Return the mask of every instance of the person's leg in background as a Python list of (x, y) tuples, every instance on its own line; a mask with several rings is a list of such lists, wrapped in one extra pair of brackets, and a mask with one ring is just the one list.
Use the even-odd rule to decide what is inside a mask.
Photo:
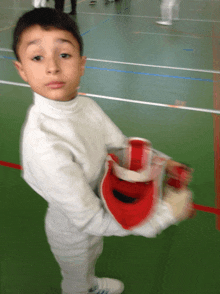
[(161, 21), (157, 21), (158, 24), (165, 25), (172, 25), (172, 18), (173, 8), (176, 2), (176, 0), (162, 0), (160, 7), (161, 13)]
[(55, 9), (60, 11), (63, 12), (64, 8), (64, 0), (55, 0)]
[(41, 0), (32, 0), (32, 5), (36, 8), (40, 8), (41, 6)]
[(77, 0), (71, 0), (71, 5), (72, 9), (70, 13), (68, 14), (72, 15), (76, 15), (76, 10)]
[(32, 0), (32, 4), (35, 8), (46, 7), (46, 4), (47, 0)]
[(41, 7), (46, 7), (47, 1), (45, 0), (41, 0)]

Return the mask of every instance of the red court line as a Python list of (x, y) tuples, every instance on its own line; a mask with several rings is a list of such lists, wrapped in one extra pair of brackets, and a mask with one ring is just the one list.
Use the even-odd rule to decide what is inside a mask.
[(205, 206), (196, 204), (194, 202), (193, 208), (194, 206), (194, 209), (201, 211), (202, 211), (215, 214), (218, 215), (220, 215), (220, 209), (216, 208), (210, 207)]
[(0, 161), (0, 165), (7, 167), (13, 168), (16, 169), (22, 170), (22, 166), (21, 166), (17, 164), (9, 163), (4, 161)]
[[(220, 118), (214, 114), (213, 117), (214, 139), (214, 150), (215, 182), (215, 192), (216, 194), (215, 201), (217, 209), (220, 209), (220, 142), (219, 138), (220, 136)], [(218, 38), (220, 37), (220, 26), (218, 25), (213, 24), (212, 33), (212, 39), (213, 61), (213, 69), (219, 69), (220, 61), (220, 46)], [(217, 83), (213, 84), (213, 105), (215, 110), (220, 110), (220, 84), (218, 81)], [(220, 215), (218, 215), (216, 221), (216, 227), (220, 232)], [(216, 73), (213, 74), (213, 79), (219, 79), (220, 75)]]
[[(212, 213), (218, 215), (220, 215), (220, 209), (218, 208), (209, 207), (201, 205), (196, 204), (194, 203), (193, 205), (194, 209), (206, 212)], [(0, 161), (0, 165), (7, 167), (8, 167), (21, 170), (23, 169), (22, 166), (21, 166), (17, 164), (9, 163), (4, 161)]]

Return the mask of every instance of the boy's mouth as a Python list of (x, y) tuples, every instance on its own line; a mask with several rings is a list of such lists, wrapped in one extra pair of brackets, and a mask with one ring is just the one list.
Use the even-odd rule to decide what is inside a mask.
[(46, 86), (51, 88), (54, 89), (60, 88), (64, 86), (64, 82), (54, 81), (51, 82), (47, 84), (46, 85)]

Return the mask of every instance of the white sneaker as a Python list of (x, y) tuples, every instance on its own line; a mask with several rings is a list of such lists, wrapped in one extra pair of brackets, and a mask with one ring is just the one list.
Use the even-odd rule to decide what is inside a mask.
[(96, 278), (97, 280), (97, 285), (91, 288), (88, 293), (91, 294), (121, 294), (124, 290), (124, 284), (120, 281), (115, 279), (107, 278)]
[(172, 22), (170, 21), (158, 21), (155, 23), (162, 25), (169, 25), (167, 26), (172, 25)]

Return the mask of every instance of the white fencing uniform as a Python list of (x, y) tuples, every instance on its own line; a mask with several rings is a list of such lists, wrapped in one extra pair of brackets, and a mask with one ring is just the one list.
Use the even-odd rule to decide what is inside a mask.
[(32, 4), (35, 8), (46, 7), (46, 0), (32, 0)]
[(79, 95), (73, 100), (65, 102), (51, 100), (34, 93), (34, 104), (29, 109), (22, 133), (21, 151), (24, 180), (41, 196), (47, 201), (49, 205), (45, 222), (46, 234), (53, 253), (61, 268), (63, 278), (62, 285), (63, 293), (74, 294), (87, 294), (88, 289), (95, 285), (95, 263), (97, 258), (102, 252), (103, 236), (114, 236), (141, 235), (147, 237), (154, 237), (164, 229), (176, 222), (169, 207), (161, 199), (154, 217), (144, 225), (131, 231), (124, 230), (105, 209), (101, 200), (97, 195), (96, 189), (104, 170), (104, 163), (109, 149), (125, 147), (125, 143), (127, 139), (111, 120), (93, 100)]
[(181, 0), (162, 0), (161, 3), (160, 7), (161, 11), (161, 15), (162, 21), (165, 21), (172, 22), (172, 19), (177, 19), (179, 16), (179, 7)]

